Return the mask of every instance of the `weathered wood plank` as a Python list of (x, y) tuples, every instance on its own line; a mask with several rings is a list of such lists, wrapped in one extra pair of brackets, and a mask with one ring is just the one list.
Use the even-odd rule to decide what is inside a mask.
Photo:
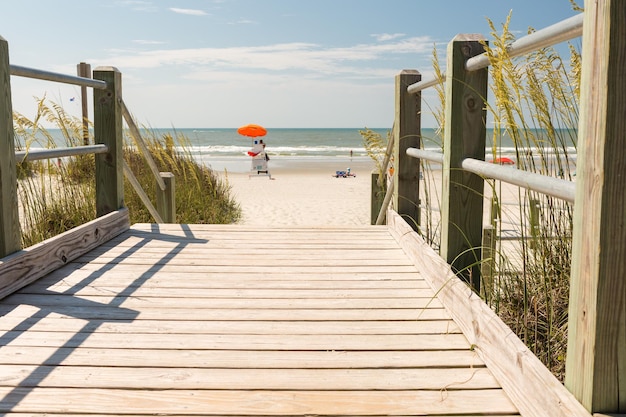
[(525, 345), (479, 297), (470, 289), (468, 285), (456, 277), (446, 262), (392, 210), (387, 215), (391, 232), (412, 259), (421, 265), (440, 301), (444, 304), (471, 344), (494, 374), (520, 411), (522, 415), (535, 416), (589, 417), (590, 415), (573, 396), (529, 350)]
[(12, 254), (0, 260), (0, 299), (38, 279), (48, 273), (74, 260), (95, 247), (128, 229), (129, 221), (127, 209), (121, 209), (63, 233), (41, 243)]
[(298, 308), (292, 309), (264, 309), (252, 307), (240, 309), (234, 308), (186, 308), (184, 304), (173, 307), (161, 307), (148, 304), (139, 311), (123, 308), (86, 303), (82, 306), (44, 306), (21, 304), (7, 305), (4, 300), (0, 305), (0, 314), (10, 314), (17, 317), (42, 317), (52, 314), (59, 317), (73, 317), (90, 320), (177, 320), (182, 316), (202, 320), (249, 320), (320, 321), (326, 320), (347, 321), (370, 320), (443, 320), (451, 318), (449, 314), (444, 308), (411, 309), (395, 308), (381, 309), (377, 308), (323, 309)]
[[(170, 368), (78, 366), (2, 365), (0, 369), (0, 380), (3, 385), (12, 385), (24, 387), (79, 388), (138, 389), (148, 390), (169, 389), (174, 386), (178, 389), (211, 390), (227, 389), (238, 390), (318, 390), (329, 391), (352, 390), (423, 390), (496, 389), (500, 386), (486, 368), (451, 368), (385, 369), (242, 369)], [(155, 350), (152, 355), (159, 355)]]
[(84, 348), (31, 347), (3, 346), (0, 350), (0, 364), (31, 364), (77, 366), (88, 366), (92, 365), (117, 367), (123, 366), (164, 367), (182, 368), (187, 367), (205, 368), (310, 369), (394, 368), (481, 368), (485, 365), (475, 352), (468, 350), (378, 351), (306, 351), (220, 350), (178, 350), (158, 349), (158, 352), (150, 349), (116, 349), (113, 355), (110, 349)]
[(457, 350), (470, 349), (466, 338), (460, 334), (414, 335), (352, 335), (348, 338), (343, 335), (223, 335), (201, 334), (192, 335), (176, 334), (142, 334), (132, 338), (125, 334), (78, 332), (28, 332), (10, 331), (4, 333), (4, 340), (10, 340), (13, 346), (51, 346), (66, 347), (148, 349), (157, 346), (164, 349), (211, 349), (234, 350), (410, 350)]
[(479, 292), (480, 286), (480, 249), (482, 242), (482, 225), (484, 198), (484, 179), (480, 176), (461, 169), (461, 163), (464, 158), (485, 159), (486, 129), (488, 73), (488, 68), (469, 72), (464, 67), (468, 59), (484, 52), (484, 38), (479, 35), (458, 35), (448, 44), (447, 55), (444, 142), (443, 147), (444, 151), (442, 175), (441, 218), (441, 256)]
[(4, 257), (21, 249), (21, 239), (18, 206), (16, 166), (11, 92), (9, 54), (8, 42), (0, 36), (0, 258)]
[[(430, 299), (434, 297), (431, 289), (378, 289), (372, 288), (366, 289), (250, 289), (194, 288), (193, 293), (193, 298), (251, 299), (362, 299), (425, 298)], [(155, 297), (163, 299), (172, 298), (184, 298), (189, 299), (190, 289), (186, 288), (157, 288), (135, 287), (132, 294), (133, 297)], [(101, 287), (95, 288), (90, 285), (72, 292), (80, 297), (89, 296), (98, 296), (106, 292), (112, 295), (116, 293)], [(48, 290), (43, 296), (59, 294)], [(21, 294), (31, 294), (30, 289), (25, 289)], [(124, 293), (124, 289), (120, 289), (119, 293)], [(70, 305), (72, 300), (66, 299)]]
[(46, 295), (36, 294), (16, 294), (4, 299), (3, 304), (7, 306), (23, 304), (33, 304), (39, 307), (48, 307), (65, 311), (69, 311), (74, 307), (108, 307), (115, 310), (122, 301), (126, 309), (161, 308), (212, 309), (221, 308), (236, 308), (243, 309), (250, 308), (261, 309), (311, 309), (396, 308), (419, 309), (442, 308), (441, 302), (435, 298), (419, 298), (415, 299), (407, 298), (361, 298), (357, 299), (341, 298), (317, 299), (255, 299), (254, 303), (250, 299), (238, 298), (197, 298), (185, 297), (181, 298), (149, 297), (135, 297), (131, 294), (113, 294), (106, 296), (84, 296), (76, 297), (69, 295), (59, 295), (51, 293)]
[[(289, 260), (302, 259), (302, 255), (294, 252), (293, 248), (271, 249), (262, 249), (240, 247), (232, 248), (214, 248), (207, 246), (200, 248), (192, 246), (164, 245), (144, 245), (140, 251), (145, 254), (162, 254), (166, 251), (169, 256), (175, 256), (185, 258), (201, 255), (208, 257), (214, 256), (233, 261), (244, 259), (248, 259), (256, 261), (256, 257), (269, 257), (275, 260)], [(406, 261), (406, 255), (399, 249), (378, 250), (366, 249), (357, 249), (343, 250), (319, 248), (309, 250), (305, 259), (310, 260), (328, 259), (359, 260), (367, 260)], [(129, 249), (121, 246), (109, 247), (103, 245), (89, 253), (89, 257), (114, 257), (124, 255)]]
[[(147, 277), (154, 271), (158, 271), (170, 273), (185, 273), (226, 274), (239, 273), (262, 274), (267, 273), (306, 274), (341, 273), (345, 274), (366, 273), (390, 274), (397, 273), (417, 272), (414, 265), (388, 266), (305, 266), (289, 266), (281, 265), (277, 266), (265, 265), (257, 266), (250, 264), (222, 265), (182, 265), (156, 264), (153, 268), (150, 263), (145, 263), (138, 265), (120, 263), (111, 266), (112, 273), (117, 273), (124, 274), (133, 271), (143, 271), (143, 275)], [(100, 271), (106, 263), (98, 263), (94, 262), (86, 264), (82, 267), (83, 270)]]
[(407, 260), (385, 259), (343, 259), (339, 257), (322, 257), (314, 258), (304, 257), (288, 259), (280, 259), (269, 256), (261, 257), (240, 256), (235, 258), (227, 257), (212, 257), (208, 255), (200, 257), (196, 254), (164, 253), (151, 259), (119, 256), (105, 254), (99, 255), (88, 254), (76, 259), (76, 262), (88, 262), (94, 264), (101, 264), (144, 265), (148, 264), (153, 266), (165, 264), (169, 265), (208, 266), (230, 266), (239, 262), (246, 263), (252, 267), (280, 266), (291, 267), (317, 267), (331, 266), (336, 267), (349, 266), (354, 267), (377, 266), (413, 266)]
[(120, 71), (113, 67), (98, 67), (93, 72), (93, 78), (107, 82), (107, 89), (95, 89), (93, 93), (94, 109), (94, 142), (107, 145), (109, 151), (105, 154), (96, 154), (95, 160), (96, 206), (97, 216), (102, 216), (122, 208), (124, 204), (123, 144), (122, 103), (122, 79)]
[(625, 225), (626, 183), (624, 176), (626, 169), (626, 78), (623, 73), (626, 66), (626, 2), (617, 0), (585, 1), (580, 107), (579, 144), (572, 249), (572, 265), (568, 329), (569, 333), (567, 355), (565, 384), (584, 405), (591, 412), (619, 413), (626, 412), (626, 263), (626, 229)]
[[(370, 289), (378, 288), (383, 289), (423, 289), (430, 288), (425, 280), (416, 278), (415, 274), (396, 274), (391, 278), (388, 274), (385, 278), (379, 274), (362, 275), (360, 279), (349, 280), (344, 277), (337, 276), (333, 279), (321, 274), (317, 276), (309, 274), (310, 279), (288, 280), (291, 276), (286, 274), (281, 276), (253, 275), (246, 274), (212, 277), (205, 274), (169, 274), (155, 273), (149, 280), (141, 285), (142, 288), (170, 288), (189, 289), (193, 288), (216, 289), (224, 288), (269, 289)], [(136, 282), (139, 274), (114, 275), (106, 278), (92, 278), (90, 272), (77, 269), (71, 270), (68, 275), (69, 268), (65, 268), (64, 272), (52, 273), (23, 289), (23, 293), (33, 293), (45, 290), (49, 291), (64, 292), (73, 287), (78, 289), (88, 285), (95, 285), (108, 291), (118, 291), (139, 286)]]
[(5, 399), (0, 405), (0, 412), (53, 413), (65, 413), (70, 409), (79, 414), (100, 413), (104, 410), (112, 414), (150, 414), (157, 410), (162, 414), (206, 415), (208, 407), (211, 415), (251, 415), (256, 416), (293, 415), (380, 415), (401, 416), (434, 414), (442, 415), (458, 413), (471, 414), (513, 414), (517, 411), (511, 402), (501, 390), (472, 390), (456, 391), (452, 390), (434, 391), (344, 391), (336, 392), (314, 391), (279, 391), (169, 390), (163, 391), (43, 388), (10, 388), (0, 387), (0, 396)]
[(86, 323), (82, 320), (70, 320), (66, 318), (34, 318), (25, 320), (20, 317), (12, 317), (10, 315), (0, 318), (0, 331), (45, 331), (50, 332), (59, 331), (63, 332), (72, 331), (96, 331), (102, 333), (120, 333), (131, 334), (135, 333), (198, 334), (261, 334), (284, 335), (292, 334), (309, 335), (319, 334), (336, 335), (368, 334), (373, 335), (414, 334), (447, 334), (460, 333), (458, 326), (451, 320), (380, 321), (258, 321), (187, 320), (183, 317), (179, 320), (135, 320), (131, 322), (113, 322), (105, 320), (96, 320)]
[(393, 179), (394, 183), (393, 205), (399, 213), (417, 229), (420, 223), (419, 194), (419, 183), (420, 161), (406, 155), (406, 149), (411, 148), (421, 148), (421, 94), (416, 95), (407, 93), (407, 87), (421, 80), (421, 74), (414, 70), (404, 70), (395, 77), (395, 98), (394, 135), (394, 146), (393, 155), (395, 163)]

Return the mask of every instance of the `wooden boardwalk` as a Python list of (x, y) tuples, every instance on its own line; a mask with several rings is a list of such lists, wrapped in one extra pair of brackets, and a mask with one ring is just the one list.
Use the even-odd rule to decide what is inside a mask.
[(386, 227), (315, 229), (298, 228), (261, 230), (243, 226), (151, 225), (139, 225), (0, 302), (0, 412), (8, 416), (59, 415), (149, 415), (276, 416), (352, 415), (357, 416), (471, 415), (510, 416), (519, 413), (443, 307), (415, 265), (408, 258)]

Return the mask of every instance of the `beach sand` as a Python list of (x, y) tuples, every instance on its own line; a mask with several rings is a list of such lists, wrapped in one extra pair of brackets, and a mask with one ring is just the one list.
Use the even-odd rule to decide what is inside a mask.
[[(370, 224), (370, 199), (371, 173), (374, 168), (374, 162), (370, 159), (337, 158), (337, 160), (302, 160), (286, 163), (278, 158), (274, 158), (268, 163), (272, 180), (265, 176), (249, 176), (248, 172), (223, 172), (219, 174), (226, 179), (231, 188), (232, 196), (242, 207), (242, 219), (239, 224), (269, 227), (282, 226), (309, 226), (324, 227), (366, 225)], [(347, 178), (336, 178), (332, 176), (339, 170), (345, 170), (349, 167), (356, 176)]]

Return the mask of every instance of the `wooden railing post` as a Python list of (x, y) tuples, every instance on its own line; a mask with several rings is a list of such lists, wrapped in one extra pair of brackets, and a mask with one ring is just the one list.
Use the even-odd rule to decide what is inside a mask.
[(121, 74), (115, 67), (100, 67), (95, 69), (93, 74), (94, 78), (107, 82), (107, 88), (103, 90), (99, 89), (94, 90), (94, 126), (95, 142), (107, 145), (109, 149), (109, 153), (96, 155), (96, 206), (97, 216), (102, 216), (124, 206), (123, 181), (123, 142), (121, 94), (122, 89), (121, 82)]
[(421, 136), (420, 124), (421, 94), (408, 94), (407, 87), (421, 80), (421, 75), (416, 70), (404, 70), (395, 78), (395, 111), (394, 134), (394, 190), (393, 204), (398, 214), (419, 233), (420, 218), (419, 199), (419, 182), (420, 160), (406, 155), (406, 149), (411, 148), (420, 148)]
[(165, 184), (165, 190), (161, 190), (157, 183), (156, 190), (156, 208), (165, 223), (176, 223), (175, 187), (175, 177), (173, 173), (169, 172), (161, 172), (160, 176), (163, 180)]
[(576, 191), (574, 214), (571, 284), (569, 305), (568, 344), (565, 385), (591, 413), (626, 413), (626, 145), (626, 78), (624, 74), (626, 63), (626, 3), (622, 0), (586, 1), (583, 31), (581, 89)]
[(481, 285), (481, 291), (484, 299), (488, 302), (492, 301), (493, 295), (494, 274), (496, 270), (495, 258), (496, 254), (496, 238), (494, 225), (490, 224), (484, 226), (483, 231), (481, 261), (481, 276), (482, 280)]
[(21, 241), (17, 194), (17, 186), (15, 152), (12, 107), (8, 42), (0, 36), (0, 258), (17, 251), (21, 249)]
[(479, 176), (461, 169), (461, 161), (466, 157), (485, 160), (486, 128), (486, 110), (485, 101), (487, 96), (488, 72), (487, 68), (470, 72), (465, 69), (465, 63), (469, 58), (485, 52), (479, 35), (458, 35), (448, 44), (446, 82), (443, 177), (441, 216), (442, 220), (441, 243), (441, 255), (478, 293), (480, 289), (480, 250), (481, 246), (484, 190), (484, 180)]
[[(89, 127), (88, 122), (89, 118), (88, 111), (88, 107), (87, 86), (81, 86), (81, 108), (82, 112), (83, 132), (83, 145), (89, 145)], [(90, 64), (82, 62), (77, 65), (77, 75), (81, 77), (87, 78), (91, 78), (91, 68)]]

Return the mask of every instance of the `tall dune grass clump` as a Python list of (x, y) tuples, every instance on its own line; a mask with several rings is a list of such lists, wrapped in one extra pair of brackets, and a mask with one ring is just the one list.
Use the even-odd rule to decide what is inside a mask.
[[(581, 55), (570, 45), (570, 62), (565, 62), (553, 48), (543, 49), (520, 58), (512, 59), (507, 55), (507, 47), (514, 40), (509, 30), (510, 14), (499, 34), (490, 20), (492, 43), (487, 49), (490, 60), (491, 90), (495, 101), (489, 108), (495, 124), (491, 157), (499, 156), (502, 137), (507, 136), (512, 139), (515, 149), (517, 166), (521, 169), (568, 180), (575, 180), (575, 156), (576, 152)], [(564, 371), (567, 336), (567, 321), (573, 218), (573, 205), (559, 199), (520, 188), (517, 216), (520, 220), (518, 231), (520, 245), (515, 254), (509, 253), (501, 242), (494, 294), (489, 295), (491, 305), (505, 321), (546, 365), (562, 380)], [(493, 183), (495, 196), (500, 194), (499, 184)], [(505, 207), (495, 204), (501, 218)], [(495, 222), (500, 232), (503, 223)]]
[[(95, 160), (93, 155), (50, 160), (30, 162), (18, 161), (18, 194), (23, 247), (27, 247), (96, 218), (95, 197)], [(169, 136), (161, 137), (148, 130), (148, 135), (144, 139), (161, 172), (172, 172), (175, 177), (177, 223), (234, 223), (240, 218), (241, 211), (237, 203), (231, 198), (229, 186), (207, 167), (196, 162), (188, 150), (188, 140), (182, 136), (175, 138)], [(30, 119), (18, 113), (14, 113), (14, 127), (17, 150), (27, 150), (35, 147), (52, 148), (59, 146), (77, 146), (83, 144), (83, 124), (81, 119), (68, 115), (60, 105), (48, 102), (45, 98), (39, 100), (35, 117)], [(124, 158), (153, 203), (155, 202), (155, 179), (128, 136), (124, 148)], [(124, 190), (126, 207), (128, 207), (131, 223), (155, 222), (129, 183), (125, 180)], [(64, 143), (59, 145), (45, 125), (51, 125), (60, 130)], [(88, 142), (93, 143), (91, 136)]]
[[(499, 181), (485, 180), (487, 195), (493, 198), (491, 216), (498, 244), (494, 255), (495, 267), (490, 276), (494, 283), (481, 296), (559, 379), (563, 380), (567, 339), (567, 320), (572, 236), (573, 208), (570, 203), (521, 188), (517, 191), (519, 204), (512, 206), (502, 206), (502, 185)], [(494, 159), (501, 156), (503, 139), (513, 143), (517, 168), (568, 180), (575, 180), (575, 163), (578, 117), (578, 107), (581, 59), (579, 52), (570, 45), (568, 61), (564, 61), (553, 48), (546, 48), (523, 57), (511, 58), (506, 49), (515, 39), (509, 30), (510, 14), (499, 32), (490, 20), (491, 38), (486, 48), (490, 61), (490, 101), (487, 106), (493, 126), (487, 158)], [(440, 217), (438, 212), (441, 184), (433, 180), (431, 163), (422, 160), (424, 179), (420, 184), (421, 228), (422, 237), (436, 250), (440, 249)], [(422, 142), (442, 148), (445, 122), (445, 86), (442, 82), (436, 86), (436, 104), (426, 104), (438, 124), (436, 138), (422, 138)], [(517, 224), (505, 224), (517, 237), (512, 241), (503, 239), (503, 219), (516, 219)], [(432, 62), (435, 76), (442, 79), (443, 74), (435, 49)]]

